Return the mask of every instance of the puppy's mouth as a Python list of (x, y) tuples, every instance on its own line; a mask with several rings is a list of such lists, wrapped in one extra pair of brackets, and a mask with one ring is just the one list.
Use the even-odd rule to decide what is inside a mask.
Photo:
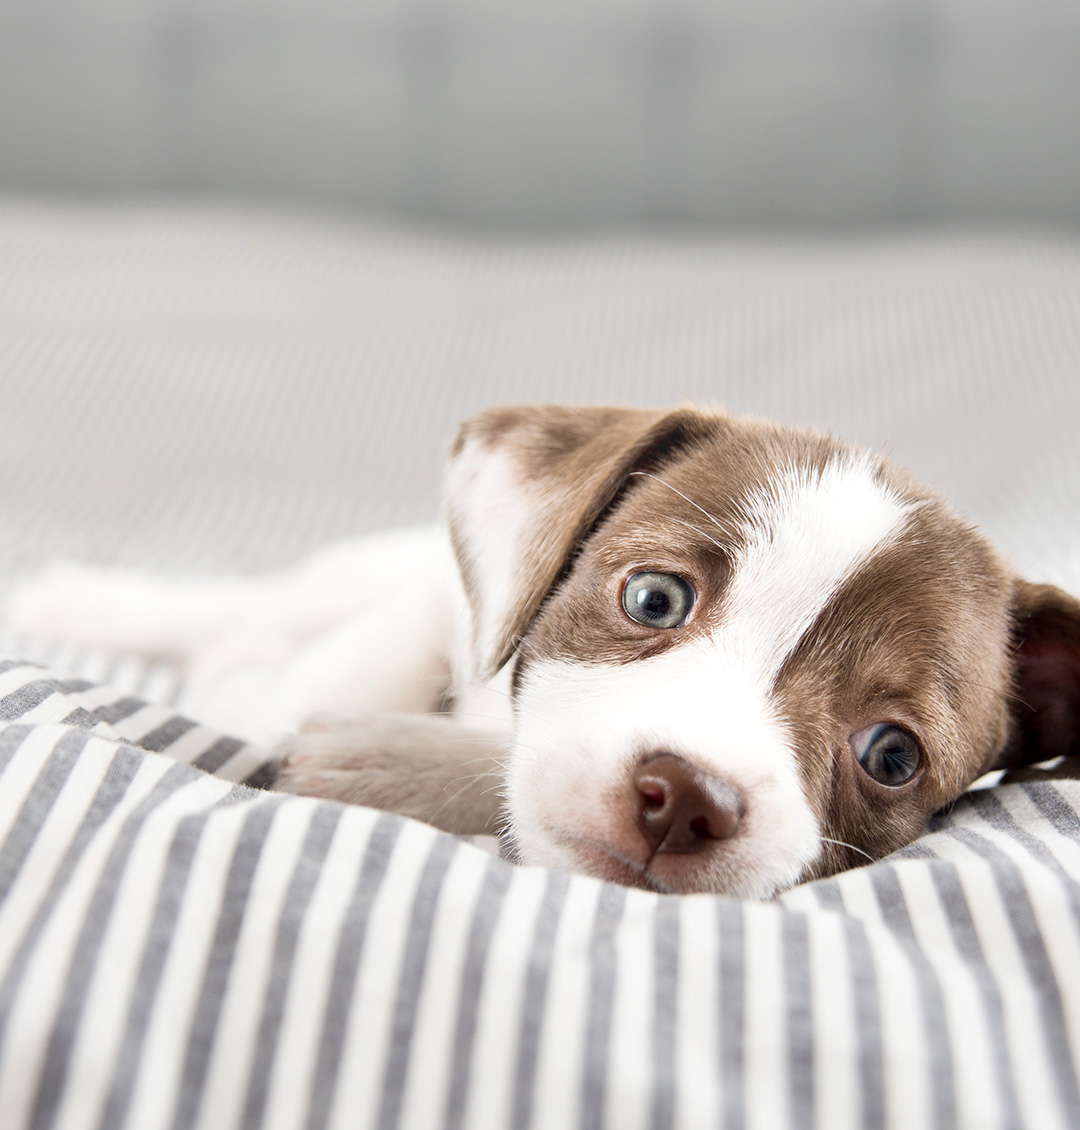
[(578, 868), (595, 878), (625, 886), (638, 888), (661, 894), (677, 894), (678, 890), (649, 872), (648, 862), (643, 863), (599, 840), (588, 837), (576, 837), (563, 834), (556, 837), (558, 843), (573, 853)]
[(761, 901), (770, 899), (808, 877), (805, 867), (794, 874), (762, 875), (748, 868), (744, 860), (716, 858), (716, 852), (708, 864), (699, 856), (676, 853), (655, 853), (643, 860), (596, 836), (580, 835), (549, 829), (550, 840), (571, 857), (558, 865), (603, 881), (667, 895), (708, 894), (754, 899)]

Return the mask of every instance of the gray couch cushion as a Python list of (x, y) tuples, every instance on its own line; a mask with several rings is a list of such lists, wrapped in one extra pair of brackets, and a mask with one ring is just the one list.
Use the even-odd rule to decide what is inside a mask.
[(1080, 8), (1067, 0), (818, 0), (812, 6), (785, 0), (683, 0), (663, 4), (601, 0), (381, 0), (377, 2), (196, 0), (9, 0), (0, 6), (0, 190), (220, 192), (321, 201), (409, 215), (502, 225), (665, 224), (842, 226), (925, 221), (1076, 223), (1080, 220)]

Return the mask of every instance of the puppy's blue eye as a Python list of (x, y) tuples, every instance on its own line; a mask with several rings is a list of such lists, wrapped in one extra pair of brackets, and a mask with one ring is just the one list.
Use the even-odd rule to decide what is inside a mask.
[(912, 734), (896, 725), (881, 723), (857, 732), (848, 739), (860, 764), (870, 777), (881, 784), (888, 786), (898, 786), (904, 784), (914, 776), (921, 762), (921, 751), (918, 743)]
[(664, 629), (677, 627), (686, 620), (695, 599), (695, 592), (689, 583), (676, 575), (651, 572), (641, 572), (630, 575), (624, 587), (622, 601), (624, 610), (630, 618), (643, 625)]

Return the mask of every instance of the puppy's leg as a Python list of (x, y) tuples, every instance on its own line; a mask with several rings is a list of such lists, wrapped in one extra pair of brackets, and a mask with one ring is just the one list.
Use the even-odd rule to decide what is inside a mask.
[(2, 618), (8, 628), (36, 639), (53, 640), (124, 654), (176, 658), (189, 656), (202, 645), (239, 625), (265, 620), (266, 584), (263, 580), (171, 579), (149, 576), (132, 570), (110, 569), (60, 561), (18, 585), (4, 604)]
[(452, 612), (454, 607), (435, 578), (426, 578), (429, 584), (387, 597), (381, 606), (297, 647), (276, 635), (254, 630), (225, 636), (190, 659), (180, 707), (186, 714), (224, 730), (267, 745), (314, 714), (349, 715), (371, 711), (425, 712), (441, 708), (450, 679), (449, 657), (456, 622)]
[(372, 536), (327, 547), (288, 570), (263, 576), (217, 579), (167, 579), (129, 571), (70, 565), (53, 566), (16, 589), (2, 611), (7, 626), (37, 642), (55, 639), (108, 652), (166, 658), (179, 664), (184, 674), (179, 708), (197, 720), (264, 744), (317, 711), (430, 710), (440, 707), (449, 679), (449, 663), (465, 602), (445, 534), (432, 526)]
[(464, 724), (453, 716), (369, 713), (345, 721), (318, 719), (300, 733), (289, 738), (278, 748), (283, 758), (274, 789), (373, 807), (418, 819), (457, 834), (497, 833), (501, 812), (502, 763), (509, 745), (509, 728)]
[(34, 638), (56, 640), (127, 654), (183, 658), (199, 655), (225, 637), (259, 633), (294, 646), (337, 627), (400, 592), (424, 585), (427, 575), (455, 569), (444, 533), (434, 527), (418, 527), (373, 535), (329, 545), (287, 569), (263, 575), (220, 578), (163, 578), (128, 569), (109, 569), (68, 562), (57, 563), (17, 585), (4, 604), (1, 617), (8, 628)]

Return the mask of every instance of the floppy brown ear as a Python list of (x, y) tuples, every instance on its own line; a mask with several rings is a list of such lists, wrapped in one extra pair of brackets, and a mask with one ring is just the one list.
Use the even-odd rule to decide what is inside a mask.
[(475, 677), (485, 681), (508, 660), (548, 593), (564, 573), (583, 540), (635, 470), (651, 466), (666, 453), (719, 424), (719, 419), (688, 409), (668, 412), (627, 408), (536, 405), (492, 409), (464, 423), (453, 448), (446, 481), (447, 518), (470, 606)]
[(1077, 759), (1057, 769), (1056, 776), (1075, 775), (1080, 766), (1080, 602), (1055, 586), (1018, 581), (1015, 588), (1013, 617), (1014, 678), (1016, 734), (997, 767), (1029, 765), (1060, 757)]

